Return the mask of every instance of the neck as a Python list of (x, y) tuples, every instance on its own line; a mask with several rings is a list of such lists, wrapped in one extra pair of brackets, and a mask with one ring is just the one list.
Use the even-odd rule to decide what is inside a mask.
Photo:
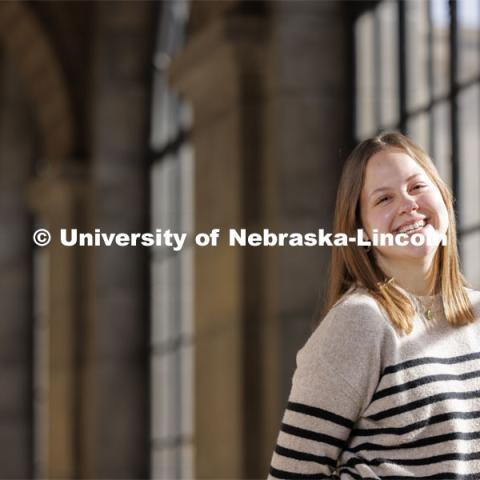
[(378, 264), (384, 273), (389, 277), (393, 277), (400, 286), (412, 294), (420, 296), (434, 295), (433, 263), (433, 259), (417, 259), (411, 262), (406, 261), (398, 262), (385, 262), (380, 256), (377, 260)]

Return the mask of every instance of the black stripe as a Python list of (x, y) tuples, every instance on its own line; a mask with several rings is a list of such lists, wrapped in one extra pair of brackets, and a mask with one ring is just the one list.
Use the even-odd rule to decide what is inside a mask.
[(309, 453), (295, 450), (277, 445), (274, 451), (279, 455), (289, 458), (297, 460), (302, 461), (314, 462), (319, 464), (329, 466), (335, 469), (337, 462), (337, 460), (327, 456), (322, 456)]
[(417, 400), (398, 407), (395, 407), (381, 411), (379, 413), (366, 417), (367, 419), (376, 420), (380, 420), (407, 412), (431, 404), (450, 399), (465, 399), (480, 398), (480, 390), (470, 392), (447, 392), (434, 395)]
[(373, 397), (371, 403), (375, 402), (375, 401), (393, 394), (409, 390), (425, 384), (442, 381), (462, 381), (480, 377), (480, 370), (476, 370), (456, 375), (452, 374), (447, 374), (431, 375), (423, 377), (407, 382), (403, 384), (377, 391)]
[(480, 411), (474, 411), (472, 412), (450, 412), (433, 416), (421, 421), (400, 427), (377, 428), (367, 429), (354, 429), (351, 435), (356, 437), (363, 436), (370, 436), (386, 434), (399, 435), (403, 435), (412, 431), (425, 428), (426, 426), (444, 422), (457, 418), (468, 419), (480, 418)]
[(356, 457), (349, 460), (343, 465), (348, 466), (354, 466), (360, 464), (364, 464), (376, 466), (384, 464), (390, 464), (407, 466), (416, 466), (433, 465), (440, 462), (454, 460), (462, 461), (467, 461), (480, 459), (480, 452), (464, 453), (457, 452), (455, 453), (443, 454), (434, 456), (412, 459), (411, 458), (401, 459), (376, 458), (367, 461), (366, 463), (365, 459)]
[(382, 445), (371, 443), (363, 443), (351, 448), (345, 449), (353, 453), (366, 450), (389, 450), (406, 449), (423, 447), (453, 440), (474, 440), (480, 438), (480, 432), (455, 432), (428, 437), (406, 443), (393, 445)]
[(480, 352), (474, 352), (476, 353), (467, 354), (448, 358), (438, 357), (424, 357), (406, 361), (401, 363), (388, 366), (384, 369), (382, 373), (382, 377), (396, 372), (416, 366), (430, 363), (435, 364), (452, 364), (464, 362), (476, 359), (480, 359)]
[(286, 408), (289, 410), (298, 412), (304, 414), (327, 420), (350, 429), (352, 429), (354, 425), (354, 422), (346, 418), (324, 409), (319, 408), (300, 403), (292, 402), (289, 401)]
[(293, 472), (283, 471), (285, 470), (279, 470), (271, 466), (269, 472), (270, 475), (276, 478), (281, 479), (305, 479), (322, 480), (336, 477), (326, 476), (320, 473), (312, 474), (305, 474)]
[(305, 429), (298, 427), (293, 426), (282, 422), (280, 430), (284, 432), (298, 437), (328, 444), (342, 449), (345, 447), (346, 443), (345, 441), (328, 435)]

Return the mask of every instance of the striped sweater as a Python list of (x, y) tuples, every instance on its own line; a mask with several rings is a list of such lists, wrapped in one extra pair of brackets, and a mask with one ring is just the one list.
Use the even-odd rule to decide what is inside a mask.
[[(390, 479), (480, 479), (480, 320), (462, 327), (453, 327), (446, 321), (440, 296), (419, 298), (428, 306), (432, 303), (434, 318), (430, 320), (418, 315), (411, 335), (401, 335), (395, 330), (378, 304), (365, 290), (358, 289), (344, 296), (326, 316), (297, 355), (297, 365), (271, 464), (269, 479)], [(480, 318), (480, 292), (468, 289), (476, 317)]]

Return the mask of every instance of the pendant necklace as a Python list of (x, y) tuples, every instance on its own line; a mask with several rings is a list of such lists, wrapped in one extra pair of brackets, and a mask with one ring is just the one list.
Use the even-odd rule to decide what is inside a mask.
[[(425, 313), (428, 320), (432, 320), (433, 316), (432, 305), (431, 303), (430, 307), (427, 307), (424, 313)], [(433, 301), (432, 302), (433, 304)]]
[(435, 298), (430, 299), (429, 304), (426, 305), (423, 300), (416, 296), (413, 296), (416, 306), (421, 308), (417, 308), (417, 312), (421, 311), (424, 317), (430, 321), (432, 320), (434, 315), (433, 310), (433, 306)]

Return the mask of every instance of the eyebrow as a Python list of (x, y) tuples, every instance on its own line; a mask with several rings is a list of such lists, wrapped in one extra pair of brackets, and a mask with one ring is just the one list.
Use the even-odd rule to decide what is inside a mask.
[[(392, 187), (384, 186), (386, 187), (381, 187), (374, 190), (370, 195), (370, 197), (374, 195), (376, 193), (382, 191), (388, 190)], [(422, 173), (417, 173), (415, 174), (411, 175), (406, 179), (406, 183), (407, 182), (416, 177), (422, 175)]]

